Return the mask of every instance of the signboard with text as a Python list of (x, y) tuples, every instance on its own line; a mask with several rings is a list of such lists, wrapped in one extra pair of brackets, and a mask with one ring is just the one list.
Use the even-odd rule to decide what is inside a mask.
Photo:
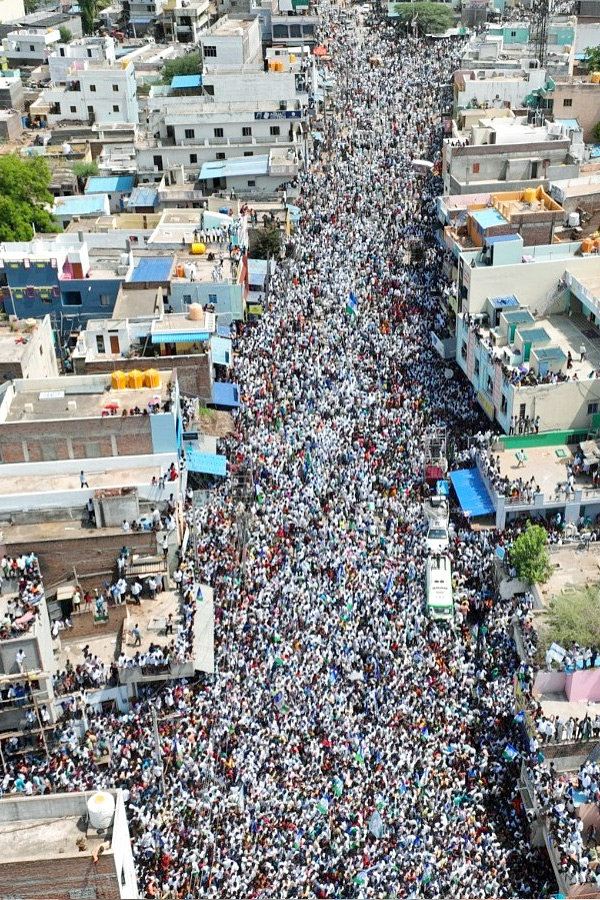
[(282, 110), (280, 111), (254, 111), (254, 120), (289, 119), (298, 119), (302, 117), (302, 110)]

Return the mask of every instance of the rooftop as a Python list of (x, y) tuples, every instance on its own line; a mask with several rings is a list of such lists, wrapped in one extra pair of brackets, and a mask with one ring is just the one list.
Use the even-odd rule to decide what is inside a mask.
[(117, 176), (93, 176), (88, 179), (85, 189), (85, 194), (105, 194), (119, 192), (130, 192), (133, 188), (135, 179), (134, 176), (122, 175)]
[(0, 406), (0, 419), (7, 423), (66, 420), (104, 417), (107, 409), (129, 409), (135, 406), (146, 410), (151, 401), (158, 397), (162, 406), (169, 398), (168, 388), (172, 373), (169, 369), (161, 373), (161, 387), (117, 390), (111, 389), (111, 377), (107, 375), (79, 376), (66, 376), (41, 380), (27, 380), (19, 379), (13, 382), (14, 388), (7, 389)]
[(173, 259), (169, 256), (153, 256), (149, 257), (143, 257), (139, 259), (129, 278), (129, 283), (150, 283), (167, 282), (170, 280), (170, 276), (173, 265)]
[(207, 34), (211, 36), (230, 36), (247, 33), (254, 24), (254, 19), (249, 20), (229, 18), (227, 15), (220, 19), (208, 30)]
[(107, 205), (108, 199), (105, 193), (100, 194), (78, 195), (57, 198), (54, 211), (56, 215), (65, 216), (98, 216), (107, 212)]
[[(162, 297), (159, 298), (159, 289), (153, 288), (137, 288), (130, 291), (123, 287), (119, 292), (111, 318), (113, 322), (119, 320), (141, 318), (149, 318), (162, 313), (163, 309)], [(88, 324), (88, 330), (93, 323), (92, 319)], [(101, 320), (101, 324), (105, 325), (105, 320)]]
[(19, 362), (27, 351), (29, 341), (33, 333), (36, 330), (37, 324), (32, 326), (24, 322), (12, 323), (0, 322), (0, 361), (4, 363)]
[(225, 177), (234, 177), (256, 175), (267, 175), (269, 172), (269, 155), (260, 155), (262, 156), (244, 157), (235, 157), (224, 160), (218, 160), (206, 162), (202, 165), (199, 176), (200, 180)]

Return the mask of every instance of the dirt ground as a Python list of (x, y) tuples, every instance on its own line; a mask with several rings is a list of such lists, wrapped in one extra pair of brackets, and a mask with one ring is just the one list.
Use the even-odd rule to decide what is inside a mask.
[(223, 411), (201, 408), (198, 415), (198, 422), (202, 429), (203, 433), (220, 438), (224, 437), (235, 432), (233, 420), (231, 414)]

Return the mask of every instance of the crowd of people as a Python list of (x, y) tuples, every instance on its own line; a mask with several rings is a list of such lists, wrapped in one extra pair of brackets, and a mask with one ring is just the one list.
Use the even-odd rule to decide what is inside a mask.
[[(465, 435), (483, 427), (471, 388), (459, 377), (448, 379), (430, 341), (430, 328), (443, 317), (438, 306), (442, 256), (431, 235), (439, 178), (414, 174), (413, 158), (441, 159), (441, 95), (458, 63), (456, 39), (430, 40), (403, 36), (392, 23), (339, 17), (338, 6), (321, 4), (321, 34), (338, 87), (330, 107), (317, 160), (299, 179), (301, 217), (290, 255), (273, 277), (261, 320), (241, 326), (234, 347), (242, 404), (228, 449), (231, 467), (250, 466), (255, 487), (243, 532), (228, 485), (215, 491), (209, 506), (194, 510), (198, 537), (181, 563), (178, 581), (185, 604), (183, 636), (190, 637), (200, 582), (214, 587), (216, 675), (173, 683), (124, 715), (90, 716), (83, 738), (64, 728), (48, 762), (38, 754), (13, 757), (1, 790), (23, 792), (120, 787), (124, 793), (142, 897), (538, 897), (552, 892), (552, 874), (543, 851), (531, 847), (517, 789), (520, 731), (514, 715), (515, 651), (508, 630), (523, 604), (499, 598), (493, 588), (493, 541), (458, 517), (449, 552), (464, 603), (454, 625), (437, 624), (424, 613), (423, 431), (443, 424), (460, 448)], [(151, 705), (159, 718), (160, 754), (153, 739)], [(366, 64), (374, 54), (386, 60), (385, 68)]]

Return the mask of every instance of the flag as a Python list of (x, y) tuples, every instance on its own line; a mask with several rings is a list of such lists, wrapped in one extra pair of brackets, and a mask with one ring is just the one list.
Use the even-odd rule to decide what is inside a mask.
[(509, 761), (513, 761), (519, 756), (519, 752), (511, 745), (507, 744), (502, 753), (502, 759)]
[(395, 578), (395, 574), (392, 570), (389, 575), (385, 588), (385, 592), (388, 596), (390, 594), (393, 588)]
[(525, 711), (521, 711), (515, 715), (514, 720), (515, 724), (520, 724), (524, 721), (525, 717)]
[(342, 795), (344, 787), (344, 782), (342, 778), (338, 776), (334, 776), (332, 783), (333, 791), (336, 797), (340, 797)]
[(328, 814), (329, 806), (329, 800), (326, 795), (321, 798), (317, 804), (317, 808), (320, 813), (324, 815)]
[(362, 745), (359, 745), (359, 748), (354, 755), (354, 757), (356, 761), (359, 765), (364, 765), (364, 756), (362, 750)]
[(358, 301), (353, 291), (350, 291), (348, 299), (346, 303), (346, 311), (349, 315), (353, 316), (357, 316), (358, 312)]
[(379, 839), (383, 836), (384, 830), (384, 825), (380, 810), (375, 810), (371, 816), (369, 822), (369, 831), (374, 837)]
[(363, 870), (358, 875), (353, 878), (353, 883), (361, 886), (365, 886), (367, 882), (368, 878), (367, 872)]

